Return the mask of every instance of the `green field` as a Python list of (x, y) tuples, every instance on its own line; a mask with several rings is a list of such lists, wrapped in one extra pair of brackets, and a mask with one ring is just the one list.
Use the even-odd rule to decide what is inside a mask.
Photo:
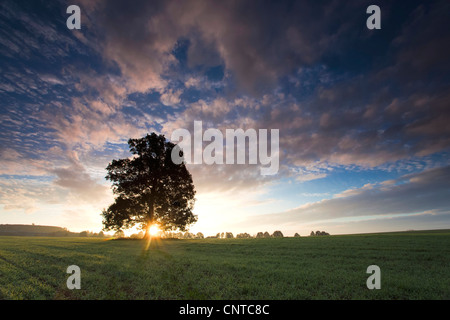
[[(271, 239), (154, 240), (146, 252), (144, 240), (109, 240), (81, 238), (0, 237), (0, 298), (7, 299), (276, 299), (450, 299), (450, 230), (433, 231)], [(381, 268), (381, 290), (369, 290), (366, 285), (368, 266), (374, 264)], [(81, 290), (69, 290), (65, 284), (70, 275), (65, 272), (69, 265), (78, 265), (81, 269)]]

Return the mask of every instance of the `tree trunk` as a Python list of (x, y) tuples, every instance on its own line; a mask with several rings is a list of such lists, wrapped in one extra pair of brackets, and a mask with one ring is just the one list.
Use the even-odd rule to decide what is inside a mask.
[(154, 214), (154, 203), (153, 199), (151, 199), (149, 205), (149, 211), (146, 224), (145, 231), (144, 239), (147, 239), (151, 237), (150, 232), (149, 234), (149, 229), (152, 223)]

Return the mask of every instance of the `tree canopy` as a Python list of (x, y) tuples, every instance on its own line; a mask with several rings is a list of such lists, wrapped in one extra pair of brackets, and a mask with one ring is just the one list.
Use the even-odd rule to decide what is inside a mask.
[(161, 230), (166, 231), (179, 229), (184, 232), (187, 226), (196, 222), (197, 218), (192, 212), (195, 200), (195, 190), (192, 178), (184, 163), (176, 164), (171, 160), (171, 152), (176, 145), (169, 141), (162, 135), (151, 133), (140, 139), (129, 139), (128, 144), (133, 157), (111, 161), (106, 168), (108, 172), (106, 179), (112, 182), (112, 189), (115, 196), (115, 202), (102, 212), (104, 228), (106, 230), (118, 230), (130, 228), (135, 225), (139, 225), (146, 230), (151, 224), (157, 224)]

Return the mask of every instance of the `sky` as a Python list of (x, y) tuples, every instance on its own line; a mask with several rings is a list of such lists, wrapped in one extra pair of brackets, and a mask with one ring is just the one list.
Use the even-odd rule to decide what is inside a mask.
[[(195, 212), (199, 221), (189, 229), (209, 236), (220, 232), (249, 233), (282, 231), (286, 235), (308, 235), (314, 229), (339, 234), (450, 228), (450, 30), (448, 26), (449, 1), (234, 1), (124, 1), (120, 0), (32, 1), (3, 0), (0, 7), (0, 224), (35, 224), (61, 226), (75, 232), (86, 230), (98, 232), (102, 229), (101, 211), (115, 201), (110, 184), (105, 178), (107, 165), (113, 160), (131, 156), (126, 141), (154, 132), (170, 137), (174, 130), (184, 128), (191, 131), (195, 121), (202, 121), (204, 129), (279, 129), (279, 171), (273, 175), (260, 175), (260, 164), (188, 164), (196, 190)], [(81, 8), (81, 29), (68, 29), (66, 8), (73, 3)], [(381, 13), (381, 29), (368, 29), (366, 8), (377, 3)]]

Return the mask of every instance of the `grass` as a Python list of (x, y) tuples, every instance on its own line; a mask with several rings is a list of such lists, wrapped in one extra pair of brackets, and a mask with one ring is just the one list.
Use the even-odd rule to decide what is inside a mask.
[[(153, 240), (148, 251), (144, 250), (145, 240), (109, 240), (82, 238), (0, 237), (0, 299), (7, 299), (231, 299), (266, 299), (275, 300), (298, 299), (412, 299), (432, 300), (450, 299), (450, 229), (438, 231), (269, 239)], [(366, 286), (366, 268), (373, 263), (381, 268), (381, 290), (369, 290)], [(69, 276), (66, 272), (67, 267), (74, 264), (81, 268), (81, 290), (69, 290), (65, 284)]]

